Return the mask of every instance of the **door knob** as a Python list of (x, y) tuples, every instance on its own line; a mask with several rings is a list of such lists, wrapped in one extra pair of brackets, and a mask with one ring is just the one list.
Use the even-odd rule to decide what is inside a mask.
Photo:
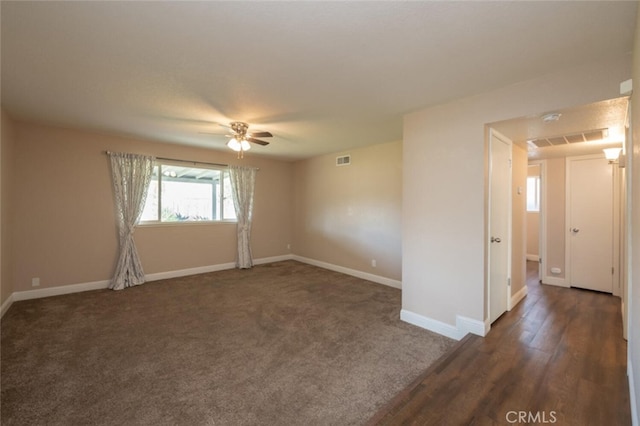
[(502, 240), (498, 237), (499, 238), (494, 237), (490, 237), (492, 238), (490, 239), (491, 243), (496, 242), (496, 243), (500, 243), (501, 241)]
[(570, 230), (574, 233), (578, 233), (580, 231), (579, 228), (573, 228)]

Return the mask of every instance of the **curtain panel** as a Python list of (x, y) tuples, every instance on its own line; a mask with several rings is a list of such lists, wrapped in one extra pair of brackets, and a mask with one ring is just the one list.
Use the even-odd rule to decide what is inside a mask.
[(255, 181), (257, 169), (248, 167), (237, 166), (229, 165), (229, 173), (232, 190), (233, 200), (237, 218), (237, 257), (236, 266), (241, 269), (251, 268), (253, 264), (250, 242), (252, 218), (253, 214), (253, 204)]
[(114, 276), (109, 286), (112, 290), (119, 290), (144, 283), (145, 275), (134, 243), (133, 234), (145, 204), (147, 193), (154, 166), (155, 157), (124, 153), (109, 153), (112, 175), (112, 180), (116, 204), (117, 224), (119, 235), (119, 256)]

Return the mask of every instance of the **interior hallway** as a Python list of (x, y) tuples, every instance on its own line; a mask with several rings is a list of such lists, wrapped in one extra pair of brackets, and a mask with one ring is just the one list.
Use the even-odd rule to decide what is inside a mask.
[(539, 284), (536, 262), (527, 262), (527, 277), (528, 295), (511, 311), (506, 313), (495, 322), (485, 338), (469, 335), (373, 417), (369, 424), (463, 425), (518, 424), (518, 416), (525, 416), (527, 421), (519, 424), (599, 425), (631, 425), (631, 419), (626, 364), (627, 343), (623, 338), (620, 299), (610, 295), (584, 290), (562, 288)]

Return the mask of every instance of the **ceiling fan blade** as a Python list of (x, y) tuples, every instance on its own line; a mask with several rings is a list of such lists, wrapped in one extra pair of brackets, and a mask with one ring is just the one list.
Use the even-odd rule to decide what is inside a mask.
[(269, 142), (268, 142), (253, 138), (254, 137), (247, 137), (246, 140), (260, 145), (265, 146), (269, 144)]
[(253, 137), (273, 137), (273, 135), (269, 132), (264, 131), (262, 132), (250, 132), (249, 135)]

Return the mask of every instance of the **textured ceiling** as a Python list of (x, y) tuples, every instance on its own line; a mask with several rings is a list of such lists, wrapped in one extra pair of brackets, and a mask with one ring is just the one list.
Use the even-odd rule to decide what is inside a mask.
[(250, 153), (292, 159), (402, 139), (402, 116), (410, 111), (518, 82), (566, 67), (628, 55), (632, 48), (636, 2), (6, 2), (1, 2), (2, 106), (13, 118), (84, 128), (224, 150), (225, 138), (200, 132), (225, 132), (217, 123), (246, 120), (253, 129), (274, 133), (269, 147), (255, 146)]
[[(563, 157), (569, 154), (578, 155), (601, 152), (602, 148), (610, 146), (621, 146), (624, 137), (628, 106), (628, 96), (551, 112), (560, 114), (558, 120), (546, 122), (542, 118), (550, 112), (534, 116), (517, 118), (489, 124), (490, 126), (510, 138), (514, 143), (528, 150), (529, 159), (537, 159), (559, 157)], [(604, 139), (538, 148), (529, 147), (526, 141), (541, 138), (556, 138), (560, 136), (572, 136), (577, 133), (594, 131), (605, 129), (606, 135)]]

